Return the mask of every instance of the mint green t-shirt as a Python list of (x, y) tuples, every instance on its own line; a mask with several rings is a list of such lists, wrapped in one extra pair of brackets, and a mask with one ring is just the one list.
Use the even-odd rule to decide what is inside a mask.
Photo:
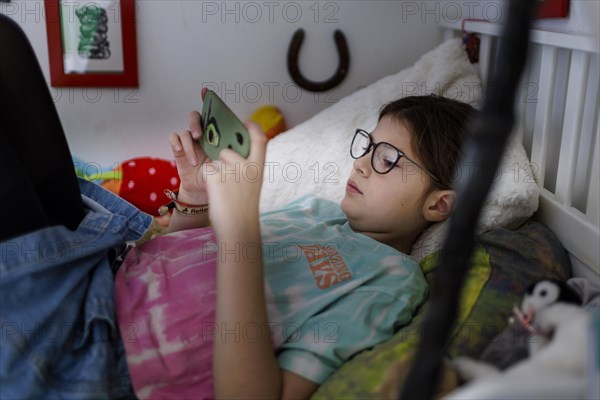
[(344, 362), (358, 352), (390, 338), (398, 328), (409, 323), (417, 308), (425, 298), (427, 286), (419, 265), (407, 255), (351, 229), (345, 215), (338, 204), (312, 196), (305, 196), (289, 204), (282, 210), (261, 214), (261, 230), (265, 271), (265, 288), (268, 314), (279, 366), (320, 384)]

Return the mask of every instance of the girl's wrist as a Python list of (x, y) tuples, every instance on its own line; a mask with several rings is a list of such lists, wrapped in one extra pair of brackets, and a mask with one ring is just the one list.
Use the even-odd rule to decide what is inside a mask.
[(177, 199), (182, 202), (185, 203), (197, 205), (208, 205), (208, 197), (206, 192), (187, 192), (184, 188), (180, 186), (177, 196)]

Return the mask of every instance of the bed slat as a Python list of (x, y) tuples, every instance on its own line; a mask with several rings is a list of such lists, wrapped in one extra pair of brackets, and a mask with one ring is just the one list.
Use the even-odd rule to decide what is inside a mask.
[(575, 180), (576, 164), (581, 132), (581, 123), (585, 104), (586, 92), (586, 86), (588, 75), (589, 55), (581, 51), (573, 51), (571, 59), (568, 82), (566, 100), (565, 114), (563, 126), (555, 193), (558, 201), (567, 206), (573, 205), (573, 184)]
[[(530, 95), (529, 89), (532, 70), (531, 58), (526, 61), (524, 70), (517, 87), (519, 89), (516, 95), (517, 106), (516, 109), (516, 120), (513, 135), (514, 133), (516, 139), (522, 143), (531, 139), (527, 133), (527, 125), (526, 121), (528, 104), (530, 101), (529, 97)], [(526, 150), (530, 153), (530, 147), (525, 146)], [(536, 51), (533, 47), (530, 51)]]
[(532, 145), (531, 160), (537, 170), (536, 180), (542, 188), (544, 183), (548, 143), (546, 132), (550, 131), (552, 103), (556, 71), (558, 51), (555, 47), (543, 46), (540, 66), (539, 91), (538, 102), (535, 115), (535, 122)]
[(479, 61), (479, 69), (481, 81), (485, 85), (488, 80), (490, 69), (490, 64), (492, 47), (492, 43), (493, 37), (485, 35), (487, 36), (481, 36), (480, 40)]
[(597, 226), (600, 225), (600, 181), (598, 178), (600, 175), (600, 125), (596, 125), (595, 140), (593, 155), (591, 162), (590, 176), (591, 176), (588, 194), (587, 203), (586, 214), (591, 221)]

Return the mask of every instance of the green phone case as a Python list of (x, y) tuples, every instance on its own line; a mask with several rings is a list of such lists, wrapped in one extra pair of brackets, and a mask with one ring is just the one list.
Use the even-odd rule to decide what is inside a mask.
[(219, 97), (214, 91), (207, 90), (204, 99), (202, 113), (203, 135), (200, 141), (201, 146), (210, 159), (214, 160), (218, 159), (220, 151), (225, 148), (230, 148), (245, 158), (249, 155), (250, 147), (250, 136), (244, 125)]

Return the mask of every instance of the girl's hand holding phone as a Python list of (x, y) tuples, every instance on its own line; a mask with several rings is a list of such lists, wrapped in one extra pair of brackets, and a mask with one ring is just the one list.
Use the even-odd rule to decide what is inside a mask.
[(250, 135), (251, 146), (248, 157), (244, 158), (232, 150), (227, 148), (222, 150), (219, 155), (219, 159), (209, 163), (205, 171), (210, 207), (209, 211), (211, 222), (216, 231), (217, 235), (226, 238), (230, 235), (243, 234), (244, 227), (251, 227), (258, 223), (260, 190), (262, 186), (267, 139), (265, 134), (259, 126), (252, 122), (246, 122), (245, 125)]
[[(230, 148), (221, 149), (216, 160), (211, 161), (201, 145), (201, 138), (206, 134), (203, 130), (202, 118), (199, 112), (193, 110), (188, 117), (189, 129), (169, 135), (169, 140), (176, 164), (181, 183), (177, 200), (191, 204), (208, 204), (211, 223), (218, 234), (222, 232), (224, 238), (241, 233), (237, 228), (250, 227), (258, 227), (258, 219), (259, 199), (263, 178), (264, 162), (267, 142), (266, 135), (258, 125), (252, 122), (244, 124), (250, 139), (246, 141), (249, 149), (249, 157), (245, 158)], [(196, 225), (179, 221), (172, 230), (188, 229)], [(202, 89), (203, 100), (208, 90)]]

